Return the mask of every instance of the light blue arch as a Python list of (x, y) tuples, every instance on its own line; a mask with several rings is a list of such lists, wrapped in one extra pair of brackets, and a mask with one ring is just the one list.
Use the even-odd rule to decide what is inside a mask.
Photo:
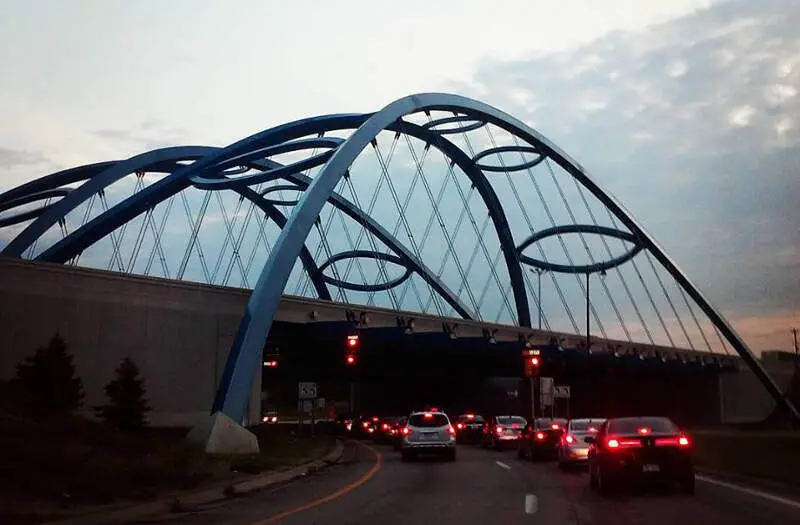
[(254, 375), (261, 362), (261, 353), (294, 263), (316, 219), (341, 178), (360, 153), (381, 132), (406, 115), (425, 110), (438, 110), (466, 113), (483, 121), (490, 122), (535, 145), (581, 183), (615, 215), (663, 265), (709, 317), (757, 376), (775, 400), (800, 419), (800, 413), (782, 393), (738, 335), (652, 238), (614, 197), (602, 190), (583, 168), (543, 136), (520, 121), (490, 106), (461, 96), (437, 93), (428, 93), (409, 96), (395, 101), (370, 117), (338, 148), (304, 192), (277, 240), (254, 289), (234, 341), (212, 408), (212, 413), (221, 411), (236, 421), (242, 421), (247, 404)]

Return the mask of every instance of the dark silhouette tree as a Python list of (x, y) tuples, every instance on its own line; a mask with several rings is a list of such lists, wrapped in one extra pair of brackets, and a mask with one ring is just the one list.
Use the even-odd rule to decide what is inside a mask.
[(116, 370), (116, 378), (105, 386), (105, 391), (110, 401), (108, 404), (96, 407), (96, 414), (108, 423), (121, 430), (128, 432), (134, 432), (143, 429), (146, 425), (145, 415), (151, 409), (145, 397), (146, 389), (138, 368), (132, 360), (126, 357)]
[(84, 396), (82, 380), (76, 374), (76, 368), (73, 361), (74, 356), (70, 354), (63, 338), (57, 333), (45, 347), (40, 347), (33, 355), (26, 358), (17, 365), (17, 374), (13, 384), (16, 400), (34, 416), (60, 416), (69, 415), (81, 406)]

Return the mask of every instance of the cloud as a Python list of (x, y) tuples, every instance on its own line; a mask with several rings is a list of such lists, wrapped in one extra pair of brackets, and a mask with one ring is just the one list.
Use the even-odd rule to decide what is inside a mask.
[(150, 120), (140, 123), (137, 128), (131, 129), (122, 129), (108, 128), (97, 130), (94, 133), (98, 138), (130, 144), (136, 144), (146, 150), (156, 149), (164, 147), (178, 145), (184, 142), (189, 134), (187, 130), (180, 128), (175, 128), (167, 127), (162, 123), (156, 120)]
[[(796, 308), (800, 289), (800, 257), (795, 257), (800, 241), (799, 175), (797, 170), (800, 142), (800, 34), (800, 2), (794, 0), (735, 1), (715, 4), (701, 11), (637, 32), (616, 32), (574, 50), (522, 60), (485, 62), (470, 81), (457, 87), (530, 123), (581, 162), (605, 188), (621, 200), (723, 311), (732, 318), (765, 319)], [(769, 328), (755, 332), (749, 322), (744, 327), (761, 346), (779, 345), (768, 337)]]
[(10, 168), (34, 165), (50, 162), (41, 153), (26, 151), (11, 149), (0, 147), (0, 169), (5, 168)]

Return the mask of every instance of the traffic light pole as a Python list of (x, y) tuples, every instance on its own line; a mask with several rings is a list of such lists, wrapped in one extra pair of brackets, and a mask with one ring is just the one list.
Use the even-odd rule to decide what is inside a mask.
[(530, 384), (530, 389), (531, 395), (530, 393), (531, 403), (531, 414), (532, 420), (536, 420), (536, 395), (537, 385), (536, 376), (532, 376), (529, 378)]

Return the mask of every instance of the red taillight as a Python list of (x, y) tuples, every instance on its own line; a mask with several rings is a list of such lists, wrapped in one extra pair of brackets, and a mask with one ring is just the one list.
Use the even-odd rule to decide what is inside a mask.
[(642, 435), (646, 435), (650, 433), (651, 431), (650, 429), (645, 427), (642, 427), (638, 429), (637, 432)]
[(518, 429), (519, 427), (519, 425), (515, 423), (513, 425), (512, 423), (512, 428), (514, 429)]
[(595, 432), (597, 432), (597, 428), (593, 427), (589, 427), (589, 432), (597, 433)]
[(387, 424), (385, 423), (381, 425), (383, 430), (387, 430), (391, 427)]
[(461, 422), (457, 423), (457, 429), (460, 430), (464, 428), (464, 427), (463, 423), (459, 423)]
[(453, 425), (449, 425), (447, 429), (448, 434), (453, 435), (455, 435), (455, 429), (451, 426)]
[(369, 422), (362, 422), (362, 427), (365, 428), (369, 427)]
[(471, 420), (475, 418), (475, 415), (473, 414), (467, 414), (466, 418)]
[(407, 436), (411, 434), (411, 429), (408, 427), (404, 427), (401, 432), (405, 436)]
[(610, 438), (606, 444), (608, 449), (632, 448), (641, 448), (642, 444), (640, 440), (634, 439)]
[(570, 444), (574, 443), (574, 440), (573, 436), (569, 435), (568, 434), (565, 438), (565, 441)]
[(543, 432), (537, 432), (535, 435), (536, 439), (541, 441), (545, 439), (545, 436)]
[(503, 433), (504, 429), (505, 428), (501, 425), (497, 425), (495, 429), (495, 431), (498, 435)]
[(691, 444), (686, 436), (680, 436), (676, 437), (656, 438), (655, 443), (656, 446), (672, 446), (687, 447)]
[(433, 417), (433, 415), (431, 412), (427, 412), (423, 414), (425, 419), (429, 419)]
[(559, 430), (560, 426), (560, 425), (555, 423), (551, 425), (551, 429), (555, 430)]

